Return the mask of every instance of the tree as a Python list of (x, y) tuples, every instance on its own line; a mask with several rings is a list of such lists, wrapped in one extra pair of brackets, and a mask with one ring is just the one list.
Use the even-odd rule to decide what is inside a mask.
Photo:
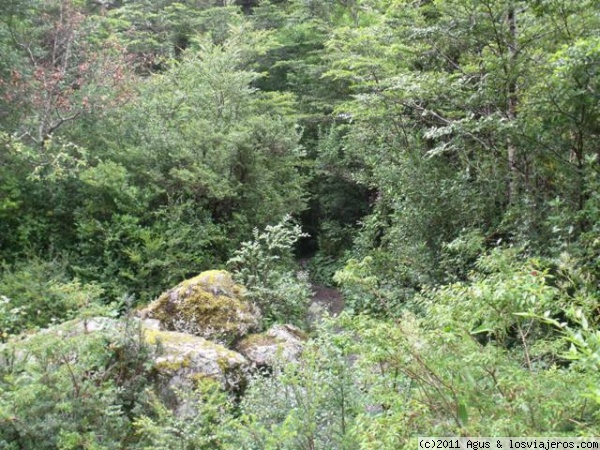
[(200, 38), (186, 51), (182, 62), (174, 62), (168, 73), (155, 76), (142, 90), (140, 103), (128, 111), (127, 123), (133, 124), (129, 134), (135, 137), (128, 145), (146, 148), (146, 163), (160, 174), (159, 184), (169, 198), (190, 198), (209, 210), (217, 221), (236, 227), (235, 215), (247, 224), (265, 224), (275, 215), (300, 211), (303, 206), (303, 180), (298, 171), (303, 156), (291, 112), (294, 104), (291, 95), (260, 92), (251, 86), (261, 75), (248, 67), (253, 57), (264, 52), (271, 44), (267, 32), (254, 32), (246, 24), (234, 30), (229, 38), (221, 44), (215, 44), (207, 37)]
[[(597, 26), (594, 18), (585, 21), (579, 6), (566, 1), (533, 4), (510, 0), (455, 1), (447, 0), (438, 2), (392, 2), (373, 5), (380, 15), (362, 26), (335, 28), (327, 45), (330, 69), (325, 76), (350, 83), (355, 95), (353, 99), (337, 106), (336, 112), (352, 121), (342, 124), (344, 160), (353, 165), (356, 180), (377, 191), (374, 213), (366, 220), (362, 238), (358, 240), (360, 257), (379, 246), (380, 271), (390, 266), (387, 256), (407, 267), (408, 275), (400, 278), (399, 284), (419, 284), (443, 277), (439, 264), (446, 244), (473, 229), (481, 228), (488, 244), (503, 240), (543, 240), (549, 238), (544, 224), (547, 203), (558, 191), (571, 192), (572, 186), (554, 184), (568, 175), (561, 170), (550, 173), (545, 169), (552, 166), (563, 167), (570, 150), (553, 151), (559, 141), (571, 147), (571, 137), (581, 135), (581, 126), (575, 125), (570, 133), (545, 125), (551, 117), (565, 124), (574, 120), (571, 106), (559, 113), (563, 91), (549, 85), (557, 77), (549, 67), (561, 45), (571, 45)], [(585, 121), (594, 120), (595, 88), (588, 78), (574, 83), (586, 89)], [(564, 105), (578, 104), (565, 99)], [(585, 125), (586, 133), (591, 131), (590, 125)], [(389, 276), (397, 278), (399, 270)]]
[(126, 83), (127, 71), (122, 49), (111, 39), (101, 36), (97, 18), (87, 13), (78, 2), (71, 0), (33, 0), (27, 3), (10, 1), (0, 17), (0, 26), (3, 35), (9, 38), (8, 48), (18, 60), (11, 70), (11, 75), (4, 82), (5, 100), (20, 106), (21, 112), (14, 131), (22, 137), (43, 147), (52, 135), (66, 124), (94, 111), (119, 104), (127, 95)]

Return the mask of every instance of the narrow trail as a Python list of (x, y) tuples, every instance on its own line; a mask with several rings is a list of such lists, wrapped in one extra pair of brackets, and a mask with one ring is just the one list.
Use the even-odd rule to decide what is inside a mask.
[(313, 292), (312, 301), (313, 304), (317, 304), (329, 312), (329, 315), (336, 316), (340, 314), (344, 308), (344, 302), (341, 294), (339, 290), (334, 288), (313, 284), (312, 287)]
[[(311, 288), (313, 292), (311, 300), (311, 305), (316, 305), (327, 312), (332, 316), (338, 316), (343, 310), (345, 304), (341, 293), (338, 289), (318, 284), (311, 283)], [(309, 267), (310, 258), (300, 258), (298, 261), (301, 268), (305, 271), (310, 272)]]

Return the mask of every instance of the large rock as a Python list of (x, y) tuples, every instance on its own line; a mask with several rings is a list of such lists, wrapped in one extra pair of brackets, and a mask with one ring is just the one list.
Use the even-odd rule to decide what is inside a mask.
[(259, 329), (260, 323), (260, 312), (249, 302), (244, 299), (245, 289), (241, 286), (234, 283), (231, 276), (228, 272), (215, 270), (204, 272), (192, 279), (186, 280), (163, 294), (155, 301), (142, 311), (140, 315), (145, 318), (158, 319), (163, 329), (191, 334), (223, 344), (228, 346), (251, 332)]
[[(158, 329), (156, 321), (147, 319), (140, 321), (131, 321), (129, 326), (136, 327), (140, 326), (144, 342), (157, 349), (153, 353), (153, 368), (160, 378), (163, 385), (169, 388), (180, 388), (193, 385), (194, 381), (203, 378), (209, 378), (219, 382), (224, 389), (235, 390), (244, 386), (246, 372), (249, 365), (247, 361), (241, 354), (197, 336), (183, 333), (162, 330)], [(104, 337), (111, 340), (125, 331), (125, 321), (104, 317), (93, 317), (85, 320), (79, 319), (46, 329), (39, 332), (23, 341), (17, 342), (17, 347), (27, 347), (27, 339), (35, 338), (48, 339), (43, 336), (50, 334), (66, 339), (80, 339), (82, 335), (100, 338)]]
[(150, 355), (151, 369), (144, 373), (154, 385), (162, 402), (181, 417), (196, 414), (194, 402), (188, 402), (186, 395), (179, 396), (179, 392), (185, 392), (203, 382), (217, 383), (227, 392), (239, 394), (245, 387), (250, 366), (243, 356), (222, 346), (200, 337), (182, 333), (160, 330), (154, 320), (126, 321), (103, 317), (93, 317), (85, 319), (78, 319), (45, 329), (33, 334), (14, 337), (8, 342), (0, 344), (0, 355), (12, 364), (18, 364), (25, 368), (42, 364), (49, 370), (61, 370), (61, 366), (71, 362), (79, 364), (90, 363), (89, 371), (94, 377), (97, 361), (90, 352), (101, 352), (112, 351), (122, 364), (128, 364), (128, 360), (121, 359), (128, 353), (123, 351), (123, 344), (133, 346), (131, 350), (138, 351), (138, 337), (152, 348)]
[(209, 341), (203, 338), (184, 333), (144, 328), (144, 334), (146, 342), (160, 347), (159, 356), (156, 357), (154, 367), (167, 388), (174, 390), (193, 386), (196, 381), (203, 378), (209, 378), (219, 382), (225, 390), (236, 390), (242, 388), (245, 383), (247, 361), (243, 356), (220, 345)]
[(275, 325), (265, 333), (249, 335), (237, 344), (236, 349), (243, 355), (256, 367), (272, 367), (278, 363), (294, 362), (298, 361), (303, 349), (306, 338), (305, 334), (298, 328), (291, 325)]

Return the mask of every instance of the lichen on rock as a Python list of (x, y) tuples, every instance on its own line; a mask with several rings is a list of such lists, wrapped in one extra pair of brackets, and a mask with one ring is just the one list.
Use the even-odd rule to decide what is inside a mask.
[(220, 345), (209, 341), (203, 338), (183, 333), (145, 328), (143, 333), (146, 343), (160, 346), (160, 355), (155, 360), (154, 368), (165, 381), (165, 387), (172, 390), (193, 386), (198, 377), (205, 377), (218, 381), (226, 390), (236, 390), (243, 386), (245, 381), (247, 362), (243, 356)]
[(256, 367), (271, 367), (279, 363), (293, 362), (298, 361), (304, 347), (304, 343), (306, 339), (305, 333), (297, 327), (290, 325), (275, 325), (264, 333), (249, 335), (237, 344), (236, 349)]
[(260, 325), (260, 312), (248, 301), (244, 299), (245, 289), (234, 282), (229, 272), (217, 270), (212, 270), (204, 272), (193, 278), (186, 280), (163, 294), (140, 313), (143, 317), (160, 320), (161, 327), (167, 330), (191, 334), (223, 344), (229, 345), (251, 332), (258, 330)]

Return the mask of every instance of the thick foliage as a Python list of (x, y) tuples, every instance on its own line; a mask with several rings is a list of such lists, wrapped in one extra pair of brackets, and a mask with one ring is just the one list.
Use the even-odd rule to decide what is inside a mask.
[(29, 260), (26, 264), (22, 264), (12, 267), (5, 266), (0, 273), (0, 340), (4, 340), (11, 334), (17, 334), (25, 330), (45, 327), (51, 324), (60, 322), (95, 309), (97, 313), (101, 307), (102, 290), (98, 285), (90, 284), (82, 284), (78, 279), (70, 279), (66, 276), (64, 267), (57, 262), (47, 262), (36, 260)]
[[(146, 349), (130, 335), (56, 335), (46, 332), (27, 338), (25, 348), (8, 341), (0, 367), (0, 445), (4, 448), (209, 448), (338, 449), (415, 447), (415, 435), (598, 435), (598, 293), (600, 289), (599, 63), (600, 55), (598, 0), (435, 0), (148, 1), (6, 0), (0, 12), (0, 329), (2, 340), (78, 316), (89, 318), (116, 299), (145, 302), (185, 278), (229, 263), (269, 321), (304, 323), (310, 288), (293, 263), (294, 244), (319, 283), (338, 282), (349, 313), (318, 332), (299, 362), (255, 379), (235, 409), (216, 388), (201, 383), (196, 393), (180, 393), (187, 410), (176, 412), (146, 393)], [(270, 225), (289, 212), (303, 223)]]
[(135, 442), (131, 420), (144, 401), (144, 387), (151, 381), (149, 359), (150, 349), (145, 346), (137, 326), (131, 323), (120, 331), (104, 332), (74, 332), (67, 326), (62, 327), (62, 332), (55, 329), (30, 337), (25, 341), (13, 341), (1, 347), (0, 382), (3, 391), (0, 397), (0, 447), (8, 449), (74, 449), (78, 448), (101, 449), (118, 449)]
[(228, 434), (230, 423), (232, 419), (230, 400), (214, 381), (200, 379), (194, 390), (178, 393), (178, 399), (184, 406), (177, 414), (163, 404), (157, 396), (151, 396), (151, 414), (139, 417), (134, 424), (137, 433), (140, 437), (140, 449), (147, 450), (179, 449), (186, 450), (215, 450), (223, 448), (223, 440)]
[(292, 258), (294, 245), (303, 235), (300, 226), (293, 223), (291, 216), (286, 216), (276, 225), (266, 227), (264, 232), (260, 233), (256, 228), (253, 233), (254, 240), (242, 243), (241, 247), (227, 263), (234, 269), (234, 277), (248, 289), (248, 296), (259, 308), (267, 320), (286, 323), (304, 324), (311, 293), (310, 288), (306, 274), (295, 270), (295, 265)]
[[(598, 305), (591, 289), (577, 274), (578, 269), (572, 260), (557, 263), (553, 278), (543, 267), (543, 262), (521, 258), (512, 249), (487, 255), (478, 261), (479, 272), (466, 282), (427, 293), (415, 306), (420, 311), (417, 315), (407, 311), (395, 321), (345, 315), (320, 330), (318, 338), (306, 349), (301, 362), (275, 373), (273, 378), (256, 378), (242, 404), (244, 414), (237, 444), (242, 448), (339, 449), (368, 448), (394, 449), (415, 446), (415, 437), (427, 434), (503, 436), (516, 435), (592, 435), (598, 432), (597, 369), (598, 337), (593, 324), (585, 320)], [(580, 304), (569, 312), (563, 308), (567, 304)], [(565, 283), (571, 284), (571, 294), (565, 288)]]

